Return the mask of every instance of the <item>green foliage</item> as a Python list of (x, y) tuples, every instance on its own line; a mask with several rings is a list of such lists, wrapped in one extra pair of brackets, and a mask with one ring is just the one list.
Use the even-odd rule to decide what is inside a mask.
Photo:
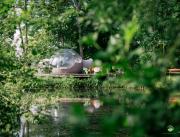
[(85, 91), (89, 89), (95, 89), (100, 88), (100, 84), (98, 80), (96, 79), (88, 78), (90, 79), (86, 79), (68, 78), (40, 78), (36, 78), (32, 81), (25, 81), (24, 83), (20, 82), (23, 86), (23, 89), (28, 92), (28, 91), (31, 92), (43, 91), (46, 92), (50, 91), (55, 92), (53, 91), (58, 91), (62, 92), (62, 89), (71, 90), (83, 90)]
[[(19, 0), (17, 6), (22, 9), (22, 14), (16, 17), (14, 9), (14, 1), (10, 0), (2, 0), (0, 3), (0, 78), (1, 85), (0, 90), (0, 115), (1, 119), (0, 124), (0, 133), (6, 134), (11, 132), (17, 125), (17, 119), (19, 115), (18, 93), (30, 92), (39, 90), (45, 92), (50, 90), (55, 91), (61, 91), (61, 89), (81, 89), (86, 90), (87, 88), (94, 89), (98, 87), (99, 81), (92, 79), (81, 80), (72, 78), (54, 79), (38, 79), (33, 76), (35, 71), (31, 68), (32, 64), (45, 57), (49, 57), (53, 51), (61, 47), (68, 47), (77, 48), (78, 44), (84, 45), (86, 50), (86, 56), (93, 56), (96, 60), (94, 64), (103, 68), (101, 79), (104, 79), (106, 74), (119, 70), (125, 71), (121, 79), (115, 78), (104, 82), (105, 87), (109, 87), (113, 85), (123, 88), (125, 84), (134, 87), (144, 86), (147, 94), (139, 94), (135, 96), (127, 95), (130, 99), (121, 100), (122, 105), (115, 102), (120, 99), (118, 93), (112, 93), (116, 96), (109, 96), (109, 98), (104, 100), (105, 105), (111, 104), (113, 109), (111, 115), (102, 119), (102, 136), (114, 136), (114, 133), (121, 128), (128, 128), (129, 136), (136, 137), (147, 136), (156, 137), (168, 133), (174, 136), (178, 136), (179, 128), (179, 104), (169, 103), (170, 98), (179, 91), (179, 80), (169, 80), (166, 76), (167, 69), (170, 67), (179, 67), (179, 61), (180, 37), (179, 12), (180, 8), (179, 1), (175, 0), (168, 1), (164, 0), (148, 1), (150, 0), (139, 0), (135, 1), (129, 0), (124, 1), (118, 0), (107, 0), (79, 1), (74, 5), (73, 1), (53, 1), (45, 2), (44, 0), (36, 2), (32, 1), (27, 5), (26, 1)], [(77, 105), (71, 112), (79, 119), (75, 119), (74, 136), (81, 136), (76, 131), (80, 131), (81, 135), (87, 136), (85, 132), (80, 130), (87, 123), (83, 109)], [(18, 59), (15, 55), (14, 49), (11, 45), (14, 31), (19, 25), (21, 29), (21, 41), (24, 36), (26, 40), (21, 45), (24, 50), (24, 56)], [(68, 96), (75, 97), (74, 92), (63, 92), (57, 97)], [(96, 97), (96, 95), (87, 94), (88, 97)], [(81, 94), (76, 95), (81, 97)]]
[(19, 92), (14, 92), (4, 89), (1, 84), (0, 87), (0, 118), (0, 135), (3, 136), (7, 136), (11, 134), (12, 135), (17, 128), (19, 124), (20, 109), (19, 104), (20, 97), (18, 93)]
[(29, 38), (29, 42), (27, 52), (26, 58), (28, 59), (31, 64), (36, 64), (42, 59), (50, 57), (57, 48), (54, 44), (53, 36), (49, 33), (42, 29), (40, 30), (34, 34), (32, 38)]
[[(162, 0), (156, 1), (136, 1), (138, 2), (131, 1), (121, 2), (117, 0), (109, 1), (96, 1), (96, 0), (91, 3), (87, 14), (91, 18), (86, 21), (90, 20), (95, 29), (95, 33), (99, 36), (102, 30), (110, 33), (107, 39), (109, 39), (105, 48), (97, 52), (97, 58), (104, 69), (103, 73), (110, 72), (115, 68), (123, 70), (124, 74), (121, 79), (125, 79), (122, 81), (137, 86), (144, 86), (148, 93), (145, 100), (141, 100), (142, 96), (140, 95), (133, 100), (137, 100), (139, 105), (132, 104), (132, 107), (122, 106), (117, 105), (114, 110), (115, 113), (119, 108), (129, 115), (125, 116), (120, 112), (113, 114), (105, 123), (103, 132), (109, 136), (113, 136), (117, 128), (128, 127), (130, 130), (130, 136), (134, 137), (145, 136), (160, 136), (164, 133), (168, 132), (167, 128), (171, 125), (173, 125), (174, 129), (171, 134), (178, 136), (176, 133), (179, 129), (178, 125), (173, 119), (180, 113), (176, 105), (171, 108), (171, 107), (168, 101), (171, 93), (173, 92), (177, 92), (179, 83), (173, 84), (165, 78), (167, 69), (172, 61), (175, 53), (175, 49), (179, 49), (179, 35), (178, 31), (179, 26), (178, 21), (177, 14), (177, 1), (166, 2)], [(101, 48), (101, 43), (98, 43), (96, 39), (88, 40), (89, 36), (87, 33), (87, 40), (84, 36), (85, 43), (97, 43)], [(176, 109), (176, 114), (172, 115), (171, 111)], [(159, 47), (165, 48), (160, 53)], [(128, 121), (121, 121), (122, 117)], [(119, 80), (119, 86), (123, 82)], [(115, 99), (109, 98), (113, 101)], [(90, 6), (95, 4), (96, 6)]]

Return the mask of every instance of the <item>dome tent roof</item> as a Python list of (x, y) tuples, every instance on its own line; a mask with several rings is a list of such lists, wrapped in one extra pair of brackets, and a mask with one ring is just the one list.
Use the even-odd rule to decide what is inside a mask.
[(67, 73), (77, 73), (81, 71), (83, 66), (83, 60), (82, 58), (78, 53), (71, 49), (61, 49), (55, 53), (51, 58), (49, 64), (50, 62), (50, 64), (53, 68), (52, 73), (56, 74)]
[(82, 57), (75, 51), (71, 49), (61, 49), (55, 53), (51, 58), (50, 61), (50, 65), (52, 65), (52, 66), (57, 68), (66, 67), (72, 67), (75, 63), (79, 63), (82, 62)]

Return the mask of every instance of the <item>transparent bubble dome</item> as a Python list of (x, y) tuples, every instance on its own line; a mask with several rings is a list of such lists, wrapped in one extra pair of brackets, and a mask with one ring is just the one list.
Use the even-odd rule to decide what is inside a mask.
[(60, 50), (53, 55), (50, 60), (50, 65), (51, 65), (56, 68), (70, 68), (74, 66), (76, 63), (76, 65), (79, 64), (81, 65), (82, 63), (82, 58), (78, 53), (71, 49), (62, 49)]

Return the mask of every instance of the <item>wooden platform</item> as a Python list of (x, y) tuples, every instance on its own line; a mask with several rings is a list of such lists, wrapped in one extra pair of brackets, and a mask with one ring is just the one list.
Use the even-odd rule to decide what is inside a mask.
[(180, 69), (178, 68), (174, 68), (172, 69), (168, 69), (168, 70), (167, 74), (170, 75), (180, 75)]
[(63, 74), (59, 75), (51, 74), (35, 74), (35, 76), (40, 77), (55, 77), (60, 78), (67, 77), (80, 78), (89, 78), (95, 76), (95, 74)]
[(88, 102), (92, 99), (88, 98), (59, 98), (57, 101), (61, 103), (83, 103)]
[(168, 72), (168, 75), (180, 75), (180, 72)]
[[(35, 76), (40, 77), (47, 77), (62, 78), (66, 77), (81, 78), (89, 78), (97, 75), (95, 74), (59, 74), (61, 75), (55, 74), (42, 74), (44, 73), (40, 74), (36, 73)], [(123, 75), (125, 73), (110, 73), (105, 76), (112, 77), (117, 77), (118, 75), (118, 77)]]

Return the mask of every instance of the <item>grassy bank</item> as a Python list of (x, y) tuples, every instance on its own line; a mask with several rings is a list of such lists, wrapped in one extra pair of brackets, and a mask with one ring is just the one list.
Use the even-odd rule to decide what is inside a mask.
[(52, 77), (46, 78), (47, 77), (43, 78), (37, 78), (33, 81), (32, 81), (28, 84), (24, 85), (24, 91), (28, 92), (40, 92), (40, 91), (44, 92), (48, 91), (49, 92), (53, 91), (51, 92), (57, 91), (62, 92), (62, 89), (69, 90), (74, 90), (78, 89), (79, 90), (96, 89), (101, 86), (100, 82), (96, 79), (90, 78), (84, 79), (70, 78), (72, 77), (64, 78), (50, 78)]

